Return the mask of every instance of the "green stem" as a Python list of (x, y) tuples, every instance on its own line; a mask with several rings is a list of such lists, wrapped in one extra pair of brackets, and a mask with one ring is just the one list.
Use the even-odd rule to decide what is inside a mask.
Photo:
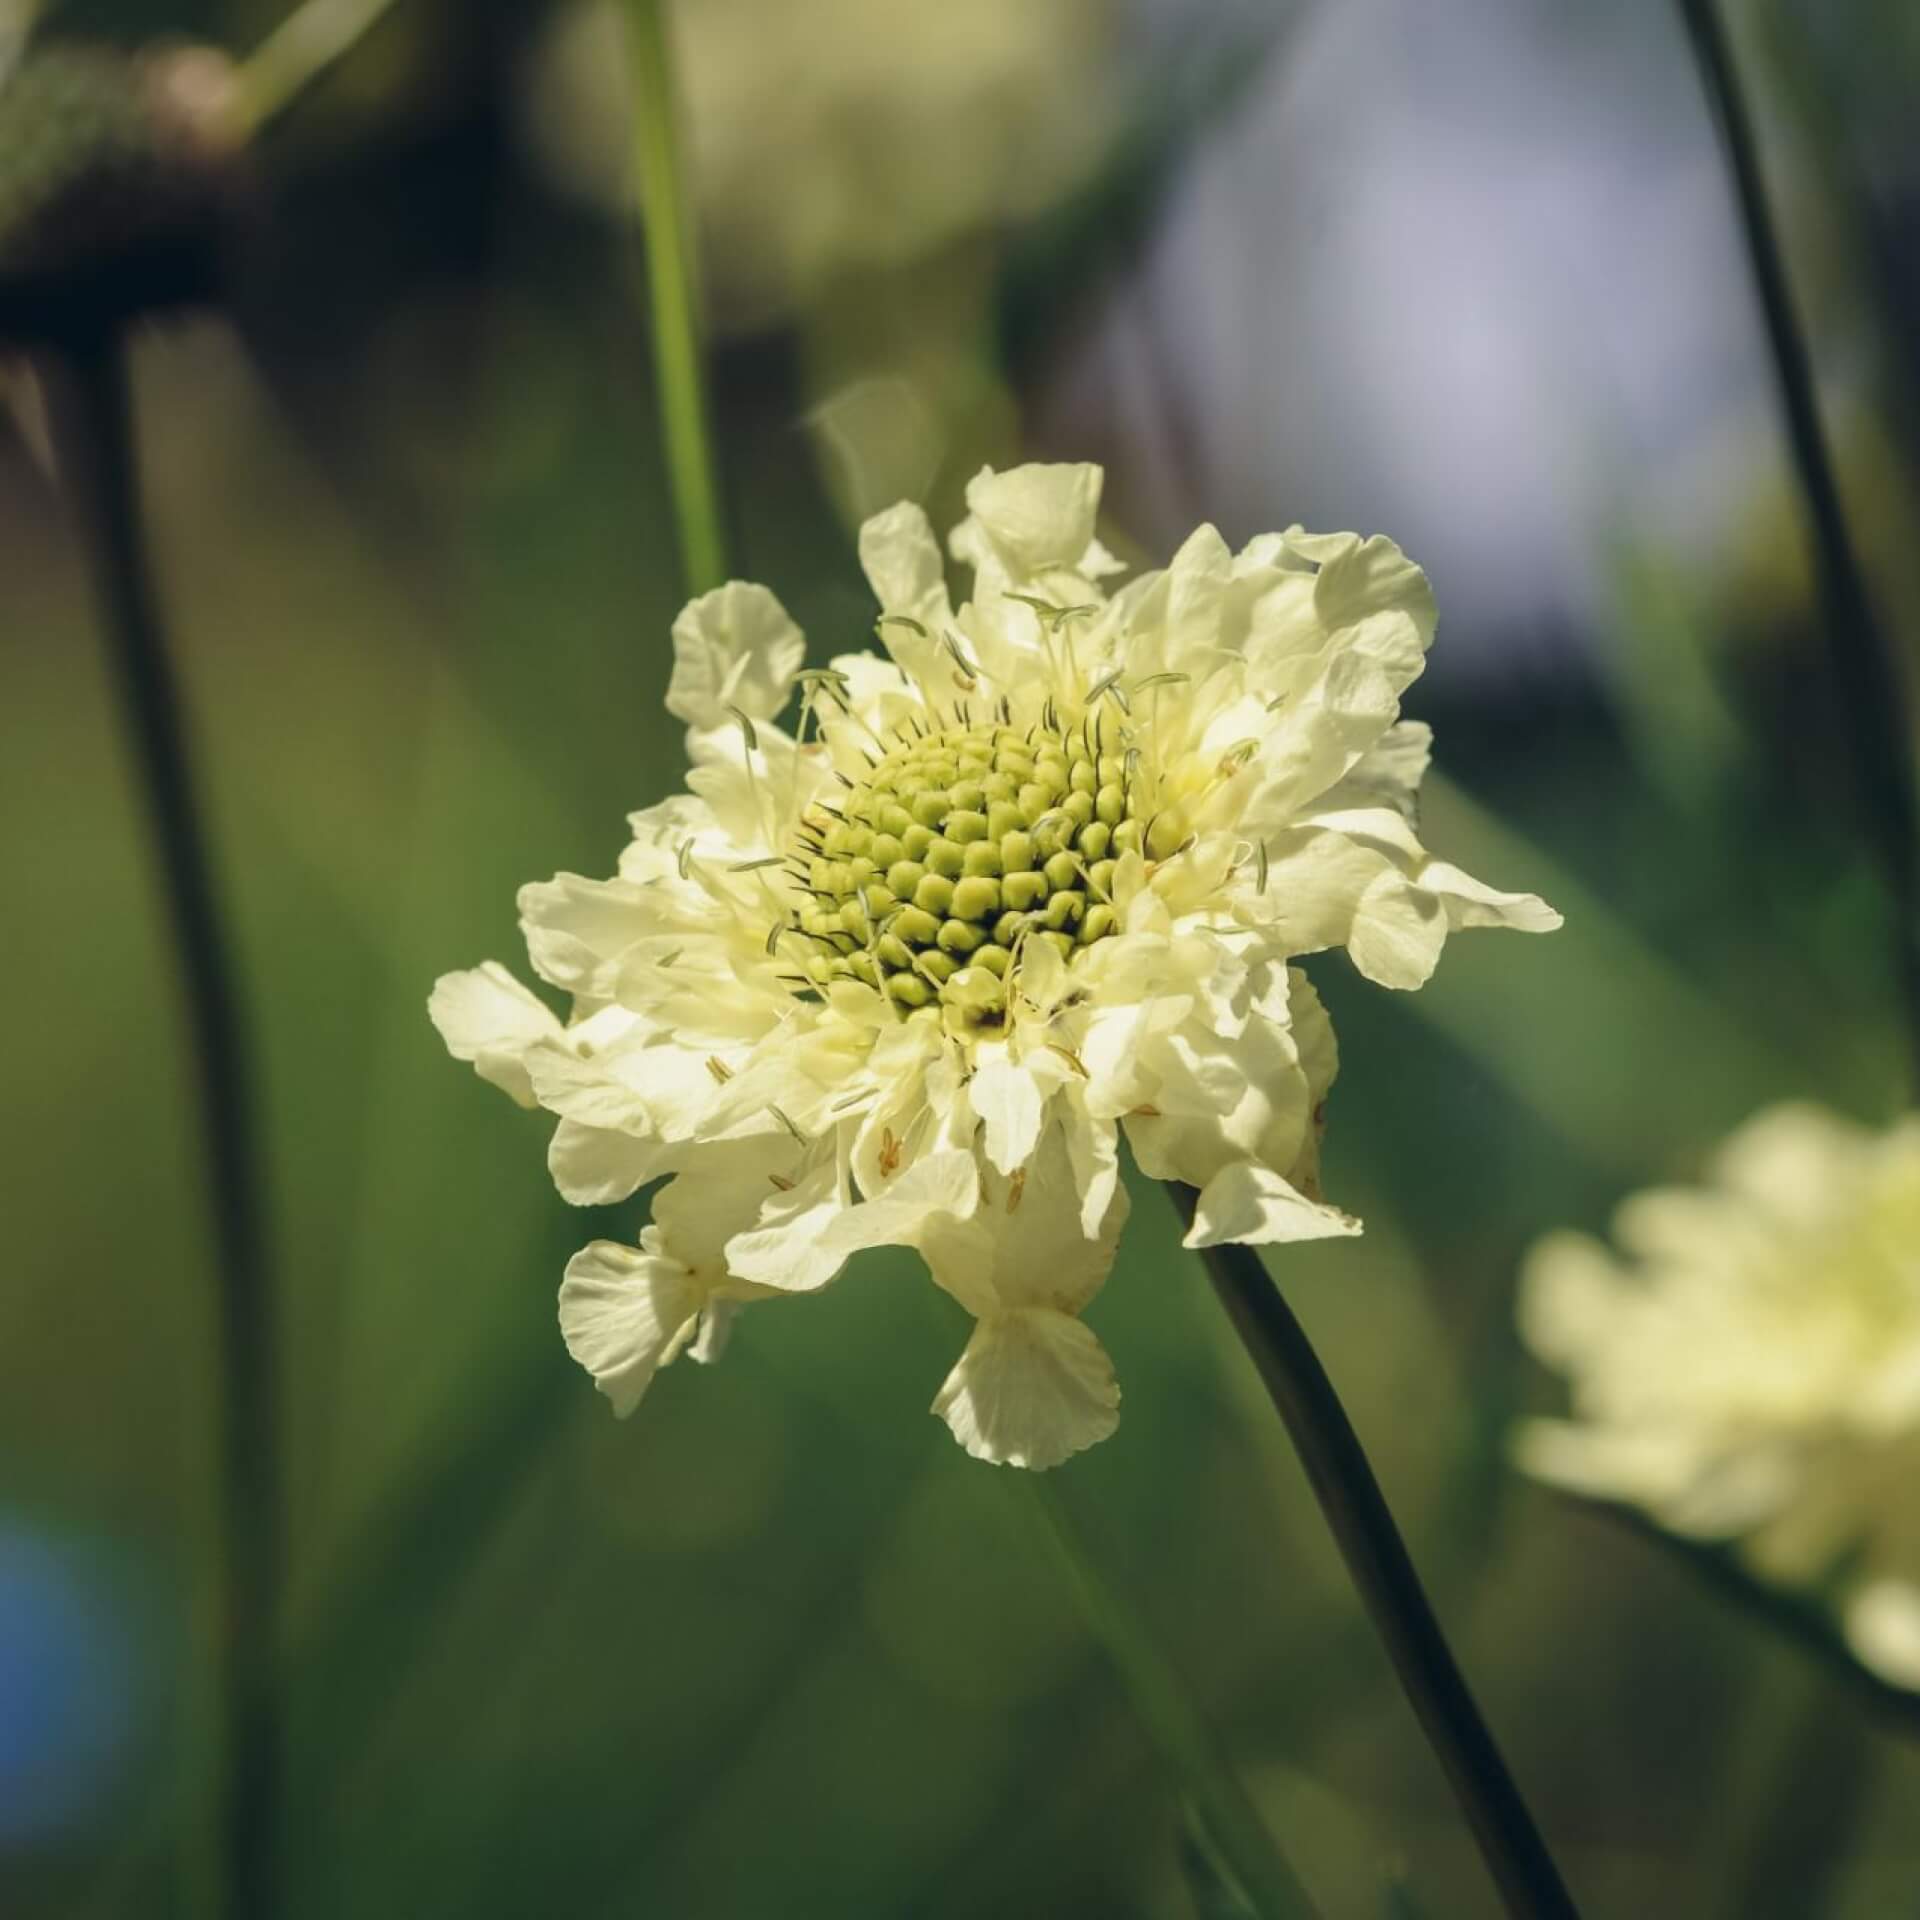
[(1677, 0), (1727, 156), (1744, 240), (1774, 368), (1790, 452), (1813, 540), (1817, 578), (1842, 710), (1854, 743), (1853, 757), (1866, 827), (1876, 844), (1896, 914), (1896, 966), (1906, 1007), (1916, 1086), (1920, 1086), (1920, 817), (1916, 813), (1912, 726), (1899, 667), (1878, 618), (1853, 544), (1821, 417), (1812, 357), (1797, 314), (1783, 254), (1768, 205), (1754, 130), (1714, 0)]
[(1068, 1582), (1091, 1629), (1121, 1675), (1153, 1741), (1174, 1769), (1211, 1841), (1261, 1920), (1293, 1920), (1317, 1913), (1311, 1899), (1287, 1863), (1182, 1684), (1163, 1659), (1145, 1623), (1102, 1577), (1083, 1545), (1059, 1495), (1042, 1474), (1020, 1475), (1044, 1523)]
[(722, 583), (726, 574), (725, 550), (711, 442), (692, 263), (693, 248), (680, 163), (676, 93), (667, 0), (628, 0), (635, 120), (635, 184), (643, 232), (659, 404), (687, 592), (698, 595)]
[(1869, 1808), (1874, 1752), (1865, 1729), (1822, 1675), (1795, 1672), (1792, 1705), (1768, 1738), (1764, 1780), (1757, 1800), (1737, 1829), (1739, 1854), (1720, 1908), (1727, 1920), (1793, 1920), (1837, 1910), (1837, 1885)]
[(224, 1911), (234, 1920), (263, 1920), (276, 1913), (282, 1739), (276, 1682), (284, 1553), (278, 1412), (279, 1346), (251, 1067), (181, 711), (142, 535), (131, 395), (124, 343), (101, 335), (48, 358), (43, 375), (55, 453), (82, 541), (112, 656), (128, 733), (141, 771), (177, 954), (198, 1094), (215, 1249), (220, 1388), (217, 1451), (221, 1469), (222, 1539), (219, 1652), (224, 1668), (225, 1739), (221, 1794), (225, 1854)]
[(232, 114), (235, 132), (245, 139), (283, 112), (306, 88), (347, 54), (389, 13), (397, 0), (304, 0), (240, 66)]
[[(1228, 1243), (1201, 1250), (1212, 1284), (1285, 1425), (1343, 1559), (1430, 1744), (1446, 1774), (1509, 1913), (1529, 1919), (1574, 1916), (1575, 1907), (1444, 1637), (1360, 1442), (1307, 1336), (1253, 1249)], [(1191, 1188), (1168, 1184), (1181, 1217), (1191, 1225), (1197, 1197)]]

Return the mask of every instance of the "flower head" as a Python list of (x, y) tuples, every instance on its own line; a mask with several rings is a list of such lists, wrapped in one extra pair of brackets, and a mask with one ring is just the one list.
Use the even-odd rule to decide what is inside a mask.
[(1297, 1241), (1359, 1230), (1317, 1190), (1322, 1104), (1337, 1064), (1331, 1026), (1294, 956), (1337, 945), (1383, 985), (1418, 987), (1452, 926), (1558, 924), (1537, 899), (1496, 893), (1425, 853), (1412, 824), (1428, 734), (1398, 719), (1398, 695), (1420, 670), (1435, 620), (1425, 578), (1384, 539), (1265, 535), (1236, 556), (1206, 527), (1164, 569), (1107, 594), (1116, 563), (1095, 538), (1099, 469), (1037, 466), (977, 476), (951, 550), (974, 571), (973, 597), (956, 608), (926, 516), (902, 505), (867, 523), (860, 541), (885, 647), (803, 673), (803, 637), (766, 589), (734, 582), (693, 602), (676, 622), (668, 708), (688, 725), (689, 791), (637, 814), (615, 878), (560, 877), (522, 891), (522, 922), (539, 976), (574, 997), (566, 1025), (494, 964), (440, 981), (432, 1011), (452, 1051), (519, 1099), (558, 1116), (549, 1163), (563, 1195), (582, 1203), (614, 1201), (667, 1174), (638, 1249), (598, 1243), (572, 1262), (561, 1297), (567, 1341), (623, 1412), (680, 1349), (708, 1350), (738, 1302), (821, 1289), (864, 1247), (910, 1245), (979, 1324), (934, 1406), (981, 1458), (1046, 1467), (1112, 1431), (1119, 1397), (1108, 1356), (1078, 1316), (1103, 1284), (1125, 1214), (1120, 1137), (1145, 1173), (1200, 1190), (1190, 1244)]
[(1620, 1209), (1615, 1232), (1625, 1260), (1581, 1235), (1555, 1234), (1533, 1250), (1522, 1282), (1521, 1331), (1538, 1356), (1569, 1374), (1575, 1419), (1530, 1421), (1519, 1433), (1519, 1459), (1535, 1475), (1581, 1494), (1632, 1503), (1678, 1535), (1735, 1542), (1761, 1576), (1798, 1587), (1838, 1578), (1841, 1619), (1856, 1656), (1895, 1683), (1920, 1688), (1920, 1516), (1911, 1494), (1920, 1465), (1920, 1119), (1876, 1135), (1811, 1106), (1781, 1106), (1752, 1119), (1721, 1148), (1704, 1189), (1645, 1191)]

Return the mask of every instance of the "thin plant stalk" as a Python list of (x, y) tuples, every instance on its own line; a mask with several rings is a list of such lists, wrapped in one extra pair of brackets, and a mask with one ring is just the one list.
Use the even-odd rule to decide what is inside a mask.
[(1259, 1920), (1307, 1920), (1318, 1911), (1278, 1847), (1178, 1676), (1168, 1667), (1144, 1621), (1102, 1576), (1087, 1552), (1060, 1497), (1045, 1475), (1029, 1473), (1020, 1476), (1048, 1533), (1065, 1576), (1086, 1621), (1119, 1672), (1155, 1746), (1172, 1766), (1199, 1822)]
[[(1385, 1647), (1413, 1710), (1448, 1779), (1509, 1913), (1530, 1920), (1573, 1916), (1577, 1910), (1442, 1632), (1358, 1437), (1310, 1341), (1255, 1251), (1229, 1243), (1201, 1250), (1211, 1282), (1284, 1424), (1355, 1586)], [(1169, 1185), (1178, 1211), (1191, 1224), (1197, 1197), (1191, 1188)]]
[(43, 369), (54, 452), (85, 554), (140, 775), (177, 958), (198, 1101), (213, 1238), (219, 1353), (218, 1442), (222, 1548), (217, 1649), (223, 1672), (224, 1739), (220, 1789), (224, 1911), (235, 1920), (263, 1920), (276, 1913), (282, 1740), (276, 1682), (283, 1561), (280, 1442), (277, 1400), (279, 1341), (248, 1047), (181, 711), (143, 538), (129, 374), (123, 339), (106, 334), (49, 354)]
[(290, 106), (297, 97), (355, 47), (391, 11), (397, 0), (305, 0), (239, 65), (232, 112), (234, 132), (247, 138)]
[(680, 153), (671, 30), (666, 0), (628, 0), (627, 17), (634, 111), (634, 174), (651, 308), (651, 328), (663, 441), (678, 531), (686, 591), (698, 595), (722, 583), (726, 570), (724, 535), (713, 456), (698, 315), (692, 239)]
[(1676, 0), (1728, 160), (1744, 241), (1775, 375), (1791, 459), (1812, 539), (1817, 581), (1843, 715), (1853, 741), (1860, 800), (1896, 911), (1896, 966), (1909, 1024), (1908, 1036), (1916, 1088), (1920, 1088), (1920, 815), (1916, 814), (1912, 721), (1899, 665), (1879, 619), (1851, 535), (1821, 415), (1812, 356), (1798, 316), (1781, 245), (1767, 200), (1755, 133), (1715, 0)]

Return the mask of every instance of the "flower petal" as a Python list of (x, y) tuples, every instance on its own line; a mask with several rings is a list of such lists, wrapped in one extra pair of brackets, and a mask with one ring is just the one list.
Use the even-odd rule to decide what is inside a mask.
[(662, 931), (657, 894), (646, 885), (623, 880), (599, 881), (563, 871), (548, 881), (523, 885), (518, 896), (520, 922), (534, 969), (549, 983), (583, 997), (599, 1000), (616, 999), (627, 955), (638, 943)]
[(1881, 1577), (1864, 1582), (1846, 1601), (1844, 1611), (1845, 1634), (1857, 1658), (1871, 1670), (1899, 1687), (1920, 1691), (1920, 1587), (1907, 1580)]
[(851, 1254), (876, 1246), (914, 1244), (931, 1217), (969, 1215), (978, 1204), (978, 1174), (971, 1153), (949, 1150), (925, 1155), (876, 1197), (849, 1205), (842, 1199), (830, 1164), (816, 1179), (766, 1204), (757, 1227), (732, 1237), (725, 1248), (729, 1271), (739, 1279), (789, 1292), (815, 1291), (835, 1278)]
[(1658, 1508), (1685, 1498), (1701, 1481), (1707, 1462), (1698, 1438), (1672, 1426), (1649, 1425), (1636, 1429), (1594, 1426), (1564, 1420), (1535, 1418), (1522, 1421), (1513, 1433), (1514, 1459), (1530, 1475), (1567, 1491), (1590, 1498), (1634, 1501)]
[(1506, 893), (1489, 887), (1448, 863), (1431, 860), (1419, 871), (1419, 886), (1441, 900), (1451, 928), (1504, 928), (1537, 933), (1554, 931), (1563, 925), (1563, 916), (1536, 895)]
[(772, 592), (758, 584), (733, 581), (690, 602), (672, 625), (675, 662), (666, 699), (667, 709), (694, 729), (705, 731), (729, 725), (735, 708), (751, 721), (772, 721), (786, 705), (805, 655), (805, 639)]
[(1425, 722), (1403, 720), (1393, 724), (1349, 770), (1343, 780), (1318, 805), (1344, 809), (1389, 806), (1411, 823), (1417, 806), (1418, 790), (1431, 761), (1432, 731)]
[(680, 1264), (652, 1252), (597, 1240), (570, 1259), (559, 1295), (559, 1320), (569, 1353), (588, 1370), (622, 1419), (634, 1412), (658, 1368), (670, 1361), (691, 1336), (704, 1301), (703, 1291)]
[(1007, 1175), (1030, 1158), (1039, 1136), (1044, 1110), (1042, 1094), (1033, 1074), (1001, 1050), (981, 1061), (967, 1087), (974, 1112), (983, 1124), (986, 1155), (997, 1171)]
[(1436, 896), (1390, 870), (1378, 874), (1357, 900), (1346, 947), (1361, 975), (1382, 986), (1403, 990), (1416, 989), (1432, 977), (1448, 932), (1448, 915)]
[(1520, 1277), (1516, 1318), (1523, 1341), (1544, 1363), (1569, 1367), (1604, 1339), (1609, 1329), (1619, 1324), (1626, 1303), (1624, 1275), (1610, 1252), (1598, 1241), (1583, 1233), (1560, 1229), (1541, 1238), (1528, 1253)]
[(945, 1420), (961, 1445), (977, 1459), (1035, 1469), (1049, 1468), (1110, 1435), (1117, 1428), (1120, 1393), (1109, 1357), (1097, 1337), (1075, 1316), (1031, 1306), (983, 1319), (933, 1402), (932, 1410)]
[(1422, 654), (1431, 645), (1437, 622), (1437, 610), (1427, 577), (1392, 540), (1377, 535), (1363, 540), (1350, 533), (1321, 536), (1298, 534), (1289, 537), (1293, 548), (1321, 564), (1315, 587), (1316, 610), (1329, 631), (1349, 633), (1350, 643), (1377, 658), (1401, 660), (1409, 643)]
[(634, 1078), (639, 1049), (621, 1049), (587, 1058), (561, 1040), (550, 1040), (529, 1050), (524, 1063), (536, 1098), (549, 1111), (592, 1128), (644, 1135), (655, 1131), (654, 1118)]
[(1313, 1201), (1273, 1170), (1248, 1161), (1222, 1168), (1200, 1191), (1193, 1224), (1182, 1244), (1194, 1249), (1225, 1243), (1273, 1244), (1358, 1235), (1363, 1230), (1359, 1219), (1329, 1205)]
[(640, 1186), (664, 1170), (660, 1145), (625, 1132), (596, 1128), (564, 1117), (557, 1125), (548, 1152), (548, 1169), (563, 1199), (576, 1206), (611, 1205), (629, 1198)]
[(917, 1238), (934, 1282), (983, 1320), (1017, 1308), (1038, 1307), (1076, 1314), (1094, 1298), (1108, 1277), (1130, 1204), (1126, 1188), (1116, 1180), (1107, 1186), (1104, 1206), (1088, 1233), (1067, 1126), (1056, 1122), (1047, 1128), (1031, 1163), (1006, 1181), (989, 1181), (976, 1210), (968, 1217), (933, 1215)]
[(428, 1002), (429, 1015), (454, 1058), (472, 1063), (479, 1077), (507, 1092), (520, 1105), (531, 1108), (537, 1103), (524, 1059), (527, 1049), (564, 1031), (556, 1015), (500, 963), (488, 960), (475, 970), (447, 973), (438, 979)]
[(969, 525), (1014, 580), (1027, 579), (1050, 568), (1076, 570), (1092, 546), (1103, 481), (1102, 468), (1092, 464), (1030, 464), (1000, 474), (985, 466), (968, 484), (966, 498), (972, 519)]
[[(915, 619), (937, 637), (937, 628), (952, 617), (942, 553), (927, 516), (917, 504), (902, 502), (864, 521), (859, 534), (860, 564), (884, 613), (899, 614)], [(904, 660), (894, 644), (899, 635), (883, 628), (882, 640), (909, 671), (917, 671), (917, 661)], [(907, 639), (913, 638), (911, 629), (904, 629)]]

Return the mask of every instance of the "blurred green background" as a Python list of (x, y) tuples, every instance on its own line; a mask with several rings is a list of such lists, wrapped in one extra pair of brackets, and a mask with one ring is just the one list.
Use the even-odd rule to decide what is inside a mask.
[[(773, 584), (824, 656), (862, 643), (873, 613), (852, 556), (857, 517), (910, 491), (945, 525), (981, 460), (1104, 459), (1113, 544), (1151, 561), (1204, 518), (1236, 540), (1295, 521), (1393, 532), (1435, 576), (1442, 637), (1408, 708), (1439, 734), (1428, 843), (1499, 886), (1539, 889), (1568, 916), (1550, 942), (1460, 940), (1418, 997), (1313, 962), (1342, 1039), (1326, 1184), (1368, 1233), (1273, 1262), (1351, 1407), (1481, 1698), (1591, 1914), (1884, 1916), (1920, 1907), (1920, 1750), (1650, 1547), (1519, 1483), (1502, 1457), (1511, 1416), (1555, 1399), (1510, 1331), (1515, 1257), (1550, 1225), (1599, 1225), (1629, 1187), (1687, 1172), (1756, 1105), (1804, 1093), (1878, 1120), (1906, 1100), (1890, 955), (1722, 166), (1670, 7), (1520, 0), (1279, 6), (1092, 0), (1056, 7), (715, 0), (681, 9), (734, 571)], [(867, 1256), (820, 1302), (750, 1315), (721, 1366), (676, 1368), (618, 1425), (556, 1338), (554, 1289), (575, 1246), (636, 1231), (641, 1203), (583, 1219), (549, 1190), (543, 1128), (449, 1062), (423, 1012), (436, 973), (518, 952), (514, 889), (556, 870), (609, 871), (625, 813), (678, 784), (680, 741), (660, 706), (679, 586), (634, 237), (619, 208), (619, 67), (590, 8), (403, 0), (385, 25), (265, 136), (230, 309), (144, 335), (135, 357), (153, 535), (258, 1043), (287, 1342), (291, 1914), (306, 1916), (1196, 1916), (1234, 1912), (1186, 1859), (1178, 1792), (1073, 1607), (1015, 1477), (969, 1461), (926, 1411), (962, 1328), (901, 1257)], [(26, 1920), (201, 1913), (214, 1881), (213, 1304), (194, 1100), (150, 848), (76, 551), (41, 460), (32, 386), (11, 367), (0, 437), (0, 834), (4, 834), (6, 1281), (0, 1293), (0, 1912)], [(1120, 1432), (1056, 1482), (1108, 1578), (1133, 1596), (1329, 1915), (1484, 1915), (1493, 1898), (1266, 1405), (1158, 1196), (1147, 1189), (1093, 1315), (1128, 1395)], [(1736, 0), (1730, 9), (1882, 614), (1911, 655), (1920, 374), (1920, 35), (1905, 1)], [(255, 44), (280, 15), (266, 0), (68, 0), (48, 31)]]

